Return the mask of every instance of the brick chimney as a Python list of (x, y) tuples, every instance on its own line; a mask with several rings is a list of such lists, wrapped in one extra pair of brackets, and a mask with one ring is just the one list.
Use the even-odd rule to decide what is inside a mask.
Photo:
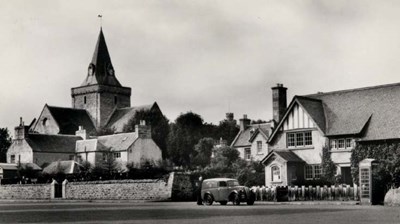
[(250, 124), (250, 119), (248, 119), (246, 114), (245, 114), (242, 116), (244, 117), (239, 120), (240, 122), (240, 131), (244, 131)]
[(272, 90), (273, 111), (273, 120), (277, 123), (279, 123), (282, 118), (283, 118), (285, 111), (287, 107), (287, 88), (283, 86), (283, 84), (278, 83), (276, 86), (271, 88)]
[(29, 126), (25, 126), (23, 120), (21, 116), (20, 118), (20, 122), (19, 126), (15, 127), (15, 132), (14, 139), (17, 140), (21, 140), (26, 138), (28, 134), (29, 130)]
[(146, 125), (146, 122), (143, 120), (141, 120), (139, 125), (135, 125), (135, 133), (137, 138), (151, 138), (151, 126)]
[(79, 136), (84, 140), (88, 139), (89, 137), (85, 129), (83, 129), (83, 126), (79, 126), (79, 128), (75, 133), (76, 136)]

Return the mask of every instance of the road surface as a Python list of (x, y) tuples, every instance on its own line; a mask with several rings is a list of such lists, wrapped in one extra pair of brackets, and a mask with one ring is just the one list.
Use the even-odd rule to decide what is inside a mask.
[(232, 224), (239, 223), (281, 223), (289, 223), (303, 224), (318, 223), (329, 224), (386, 223), (400, 223), (400, 207), (395, 207), (348, 205), (281, 205), (257, 203), (252, 206), (243, 205), (239, 206), (227, 205), (198, 206), (193, 202), (143, 202), (139, 203), (127, 202), (33, 202), (26, 203), (18, 202), (0, 202), (0, 223), (138, 223), (177, 224), (189, 223), (193, 224), (200, 223), (228, 223)]

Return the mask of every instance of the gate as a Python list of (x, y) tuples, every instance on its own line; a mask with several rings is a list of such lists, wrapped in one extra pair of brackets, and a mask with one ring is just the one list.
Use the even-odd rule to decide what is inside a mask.
[(57, 182), (54, 186), (54, 198), (62, 198), (62, 189), (63, 185), (58, 183)]

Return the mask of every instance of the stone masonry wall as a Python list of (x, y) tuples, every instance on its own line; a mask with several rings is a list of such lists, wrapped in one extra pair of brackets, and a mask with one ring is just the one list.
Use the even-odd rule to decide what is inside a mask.
[(166, 181), (162, 180), (119, 180), (117, 181), (102, 181), (80, 182), (75, 182), (67, 183), (65, 189), (65, 199), (102, 199), (104, 200), (109, 199), (120, 200), (118, 199), (129, 200), (167, 200), (171, 198), (171, 192), (172, 184), (169, 185)]
[(51, 185), (49, 184), (37, 184), (21, 185), (17, 184), (19, 185), (0, 185), (0, 199), (50, 199), (51, 193)]

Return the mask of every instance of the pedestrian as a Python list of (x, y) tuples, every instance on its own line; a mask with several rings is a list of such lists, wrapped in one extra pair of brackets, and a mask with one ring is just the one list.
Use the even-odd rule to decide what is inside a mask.
[(201, 205), (203, 204), (202, 202), (201, 191), (202, 181), (203, 179), (201, 175), (200, 176), (197, 182), (196, 183), (196, 192), (195, 192), (197, 200), (197, 205)]

